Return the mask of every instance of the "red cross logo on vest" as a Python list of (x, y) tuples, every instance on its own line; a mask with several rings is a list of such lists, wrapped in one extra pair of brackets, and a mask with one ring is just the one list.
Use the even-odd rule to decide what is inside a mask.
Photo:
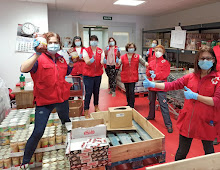
[(211, 80), (212, 84), (216, 84), (215, 85), (219, 82), (220, 78), (218, 77), (216, 77)]
[(61, 63), (64, 63), (64, 61), (63, 57), (60, 57), (59, 60)]
[(161, 63), (165, 63), (167, 61), (165, 59), (161, 61)]
[(97, 53), (101, 54), (102, 52), (102, 50), (98, 50)]

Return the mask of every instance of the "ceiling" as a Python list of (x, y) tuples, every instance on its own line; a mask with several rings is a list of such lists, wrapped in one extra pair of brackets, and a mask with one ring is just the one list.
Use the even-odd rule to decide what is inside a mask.
[(64, 10), (72, 11), (89, 12), (101, 13), (118, 14), (142, 15), (147, 16), (158, 16), (179, 11), (196, 7), (204, 5), (213, 3), (218, 1), (220, 0), (145, 0), (143, 1), (147, 1), (141, 5), (135, 7), (125, 6), (113, 5), (113, 3), (117, 0), (17, 0), (19, 1), (38, 2), (43, 3), (47, 3), (49, 7), (49, 9)]

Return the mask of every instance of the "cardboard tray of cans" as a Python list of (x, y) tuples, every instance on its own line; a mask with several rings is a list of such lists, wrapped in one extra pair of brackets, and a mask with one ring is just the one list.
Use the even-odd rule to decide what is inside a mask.
[(67, 138), (67, 142), (68, 144), (66, 150), (66, 154), (68, 155), (71, 169), (78, 170), (80, 169), (84, 170), (91, 169), (99, 167), (102, 167), (108, 164), (111, 158), (109, 148), (109, 144), (106, 138), (106, 125), (104, 125), (104, 120), (102, 119), (95, 119), (95, 120), (73, 121), (70, 126), (71, 126), (71, 133), (68, 134)]
[[(139, 113), (134, 109), (132, 111), (132, 119), (152, 137), (152, 139), (142, 141), (138, 142), (134, 142), (129, 144), (124, 144), (117, 146), (110, 146), (111, 154), (111, 161), (112, 163), (131, 159), (140, 157), (164, 152), (165, 150), (165, 135), (164, 135), (154, 126)], [(108, 125), (108, 111), (105, 111), (101, 112), (95, 112), (90, 115), (95, 119), (104, 119), (106, 125), (107, 123)]]

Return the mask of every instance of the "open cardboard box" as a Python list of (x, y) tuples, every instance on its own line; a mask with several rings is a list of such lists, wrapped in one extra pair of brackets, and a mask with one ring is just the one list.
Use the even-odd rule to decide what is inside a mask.
[(81, 100), (69, 100), (69, 117), (80, 117), (83, 109), (83, 101)]
[[(165, 152), (165, 135), (163, 134), (154, 126), (139, 113), (134, 109), (132, 109), (132, 119), (138, 123), (152, 138), (152, 139), (144, 141), (131, 143), (132, 144), (125, 144), (117, 146), (110, 146), (111, 150), (112, 162), (117, 162), (140, 157)], [(108, 125), (108, 111), (104, 111), (102, 112), (97, 112), (91, 113), (91, 116), (95, 119), (104, 119), (104, 123)]]

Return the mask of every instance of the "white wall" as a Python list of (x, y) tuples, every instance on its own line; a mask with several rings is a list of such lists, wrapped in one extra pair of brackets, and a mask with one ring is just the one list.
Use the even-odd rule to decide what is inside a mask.
[(176, 26), (180, 22), (182, 26), (189, 25), (198, 24), (215, 22), (219, 22), (220, 20), (220, 2), (216, 2), (218, 3), (213, 3), (211, 4), (182, 11), (165, 15), (154, 17), (153, 22), (150, 29), (155, 29), (172, 27)]
[[(109, 28), (116, 27), (131, 27), (133, 28), (133, 32), (134, 42), (137, 44), (138, 50), (137, 52), (141, 54), (142, 38), (142, 28), (146, 29), (150, 28), (151, 21), (151, 17), (142, 16), (128, 15), (106, 14), (78, 12), (60, 11), (54, 10), (49, 10), (48, 17), (49, 15), (49, 30), (52, 31), (59, 33), (61, 37), (69, 36), (72, 37), (76, 35), (77, 33), (77, 26), (78, 24), (87, 25), (93, 25), (108, 26)], [(114, 20), (110, 21), (103, 21), (103, 16), (112, 16)]]
[[(15, 52), (16, 41), (17, 31), (17, 25), (22, 24), (26, 22), (30, 22), (35, 25), (40, 27), (40, 32), (44, 33), (48, 31), (48, 12), (46, 4), (33, 3), (25, 2), (21, 2), (9, 0), (1, 0), (0, 9), (0, 47), (1, 51), (0, 60), (0, 76), (5, 82), (7, 87), (14, 88), (15, 84), (19, 81), (20, 71), (20, 64), (33, 54), (29, 53), (25, 53)], [(24, 75), (26, 77), (30, 77), (29, 73)]]

